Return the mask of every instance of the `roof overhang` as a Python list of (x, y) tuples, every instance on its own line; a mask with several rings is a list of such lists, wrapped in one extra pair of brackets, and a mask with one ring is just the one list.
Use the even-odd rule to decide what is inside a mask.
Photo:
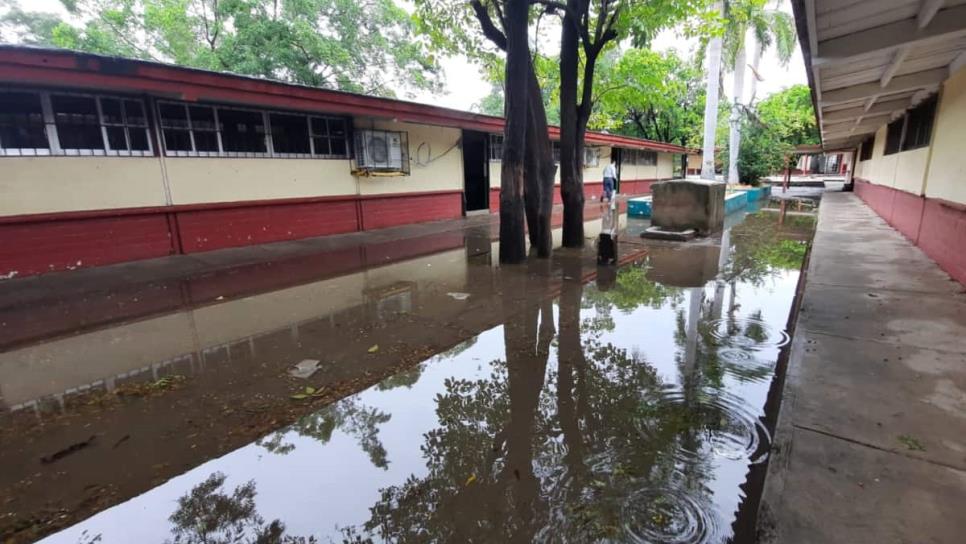
[(826, 150), (853, 148), (884, 125), (938, 90), (941, 84), (954, 72), (966, 64), (966, 0), (853, 0), (849, 2), (838, 0), (793, 0), (795, 17), (823, 145)]
[[(506, 125), (503, 118), (406, 101), (331, 90), (241, 75), (188, 68), (161, 63), (83, 53), (65, 50), (0, 45), (0, 84), (71, 88), (145, 94), (192, 102), (205, 101), (386, 119), (494, 133), (501, 133)], [(584, 138), (587, 143), (674, 153), (693, 153), (693, 150), (675, 144), (589, 131)], [(559, 127), (550, 127), (551, 138), (559, 139)]]

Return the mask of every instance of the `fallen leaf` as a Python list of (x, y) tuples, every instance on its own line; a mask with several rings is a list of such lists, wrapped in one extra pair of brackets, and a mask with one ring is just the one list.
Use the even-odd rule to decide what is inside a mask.
[(371, 346), (368, 350), (368, 354), (369, 352), (370, 354), (375, 353), (379, 351), (379, 347), (377, 343), (376, 345)]
[(464, 485), (468, 486), (474, 482), (475, 482), (477, 478), (476, 478), (475, 474), (471, 474), (466, 481)]
[(294, 394), (290, 396), (291, 399), (296, 400), (303, 400), (309, 397), (309, 395), (305, 394)]

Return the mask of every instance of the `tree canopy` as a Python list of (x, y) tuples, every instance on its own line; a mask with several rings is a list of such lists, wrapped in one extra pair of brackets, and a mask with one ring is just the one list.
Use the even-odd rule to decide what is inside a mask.
[(71, 17), (62, 21), (57, 15), (23, 10), (7, 0), (7, 11), (0, 19), (0, 35), (24, 43), (165, 62), (192, 67), (231, 72), (341, 90), (388, 96), (395, 95), (397, 89), (439, 91), (442, 86), (441, 70), (427, 38), (419, 36), (408, 13), (391, 0), (61, 0)]

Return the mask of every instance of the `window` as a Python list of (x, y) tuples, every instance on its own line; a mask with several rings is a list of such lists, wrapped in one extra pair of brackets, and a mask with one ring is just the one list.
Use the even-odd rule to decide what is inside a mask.
[(62, 92), (0, 91), (0, 155), (32, 155), (43, 154), (66, 155), (153, 155), (144, 103), (140, 100), (121, 97)]
[(311, 154), (310, 134), (308, 128), (308, 117), (303, 115), (271, 113), (269, 117), (273, 147), (273, 151), (278, 154), (295, 154), (306, 155)]
[(255, 111), (224, 108), (218, 108), (218, 118), (221, 129), (221, 135), (223, 151), (227, 153), (267, 153), (266, 132), (262, 113)]
[(906, 117), (906, 126), (904, 138), (901, 147), (901, 151), (911, 150), (929, 146), (937, 102), (936, 97), (933, 97), (920, 104), (909, 112)]
[(100, 97), (100, 103), (103, 123), (109, 149), (117, 151), (137, 151), (146, 152), (150, 150), (147, 119), (142, 101), (125, 99)]
[(331, 157), (335, 158), (348, 157), (348, 132), (346, 119), (340, 118), (310, 117), (310, 129), (314, 155)]
[(348, 121), (343, 118), (314, 116), (296, 113), (268, 112), (228, 107), (159, 102), (159, 110), (166, 154), (179, 156), (253, 156), (348, 158), (349, 153), (348, 142)]
[(561, 149), (559, 141), (553, 141), (552, 144), (552, 156), (555, 164), (560, 164), (561, 160)]
[(859, 161), (867, 161), (872, 159), (874, 146), (875, 142), (875, 138), (874, 134), (864, 141), (861, 146)]
[(492, 161), (502, 161), (504, 137), (505, 136), (496, 134), (489, 134), (489, 159)]
[(583, 162), (584, 166), (589, 167), (595, 167), (599, 166), (600, 156), (600, 148), (594, 147), (584, 147), (584, 158)]
[(85, 151), (104, 150), (105, 146), (98, 111), (97, 101), (94, 97), (74, 95), (55, 95), (50, 98), (61, 148), (66, 151)]
[(20, 92), (0, 92), (0, 154), (7, 155), (33, 155), (49, 152), (49, 146), (44, 119), (41, 98), (38, 93)]
[(624, 161), (627, 164), (642, 166), (657, 166), (657, 153), (653, 151), (641, 150), (625, 150), (623, 155)]
[(890, 123), (887, 128), (887, 132), (884, 155), (894, 154), (900, 150), (901, 143), (905, 120), (904, 116)]

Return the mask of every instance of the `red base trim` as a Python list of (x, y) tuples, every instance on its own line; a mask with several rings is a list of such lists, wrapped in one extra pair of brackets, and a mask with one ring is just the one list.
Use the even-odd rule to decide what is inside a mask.
[(944, 270), (960, 283), (966, 284), (966, 254), (963, 250), (966, 245), (966, 207), (940, 200), (919, 196), (889, 187), (878, 185), (856, 178), (854, 187), (855, 193), (892, 226), (918, 246)]
[(0, 276), (23, 277), (54, 271), (105, 265), (182, 253), (190, 253), (342, 233), (436, 220), (459, 218), (462, 212), (462, 192), (436, 192), (365, 196), (350, 196), (227, 203), (118, 210), (101, 210), (0, 218), (0, 236), (6, 243), (0, 246)]

